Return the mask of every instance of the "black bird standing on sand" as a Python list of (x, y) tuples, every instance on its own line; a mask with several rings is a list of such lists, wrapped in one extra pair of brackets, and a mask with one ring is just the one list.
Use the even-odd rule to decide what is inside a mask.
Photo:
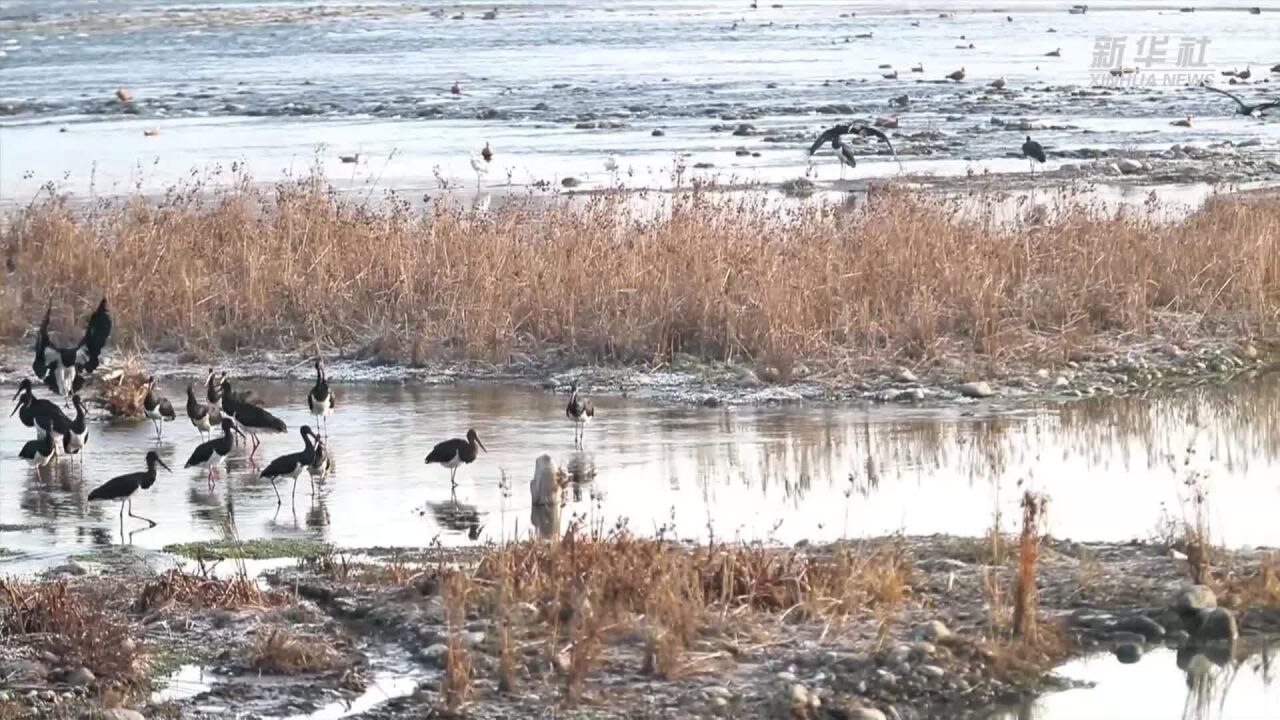
[(126, 504), (128, 504), (128, 513), (130, 517), (145, 520), (152, 527), (157, 526), (155, 521), (132, 513), (131, 496), (139, 489), (149, 489), (156, 481), (156, 466), (164, 467), (168, 471), (172, 472), (155, 451), (149, 451), (145, 457), (147, 470), (117, 476), (91, 491), (88, 496), (88, 501), (121, 499), (120, 519), (122, 528)]
[(477, 457), (478, 453), (477, 449), (487, 451), (474, 429), (469, 429), (466, 435), (466, 439), (455, 438), (438, 443), (425, 458), (425, 464), (441, 464), (451, 470), (451, 483), (456, 487), (456, 470), (460, 465), (472, 463)]
[(1046, 154), (1042, 146), (1027, 136), (1025, 142), (1021, 145), (1022, 154), (1031, 161), (1032, 172), (1034, 173), (1035, 162), (1044, 163), (1047, 158)]
[(575, 425), (575, 447), (581, 447), (584, 437), (586, 424), (594, 418), (594, 406), (592, 402), (579, 396), (577, 380), (571, 382), (571, 395), (566, 408), (566, 415)]
[[(309, 426), (303, 425), (300, 430), (304, 446), (303, 450), (278, 457), (272, 460), (260, 474), (261, 478), (269, 479), (277, 495), (278, 505), (282, 503), (276, 482), (277, 478), (292, 477), (294, 482), (292, 495), (296, 496), (296, 480), (304, 472), (309, 472), (315, 459), (315, 446), (313, 442), (315, 435)], [(314, 494), (315, 478), (313, 474), (311, 480)]]

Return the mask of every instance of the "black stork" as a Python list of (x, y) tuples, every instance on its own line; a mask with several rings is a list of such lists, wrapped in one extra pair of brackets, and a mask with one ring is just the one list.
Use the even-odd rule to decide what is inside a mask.
[(1026, 136), (1025, 142), (1021, 145), (1022, 154), (1030, 160), (1033, 175), (1036, 161), (1042, 164), (1048, 159), (1042, 146), (1037, 142), (1032, 140), (1030, 136)]
[(152, 422), (156, 431), (156, 440), (160, 440), (162, 436), (162, 423), (176, 419), (176, 413), (170, 401), (155, 390), (155, 378), (152, 376), (148, 378), (147, 389), (143, 404), (144, 415)]
[[(896, 152), (887, 134), (877, 128), (859, 123), (847, 123), (834, 126), (823, 131), (808, 149), (808, 153), (811, 157), (822, 145), (829, 143), (836, 152), (842, 164), (842, 178), (844, 165), (856, 166), (856, 159), (851, 149), (843, 143), (842, 137), (846, 135), (855, 135), (877, 138), (886, 144), (895, 160), (897, 160)], [(898, 160), (900, 168), (902, 163)]]
[(209, 440), (198, 445), (185, 464), (184, 468), (202, 467), (207, 469), (207, 479), (212, 482), (214, 472), (232, 451), (235, 445), (234, 433), (244, 437), (242, 433), (231, 418), (222, 418), (221, 425), (223, 432), (222, 437)]
[(59, 347), (51, 341), (48, 331), (52, 307), (51, 297), (37, 335), (33, 371), (50, 389), (64, 399), (81, 388), (87, 375), (92, 373), (99, 366), (102, 352), (110, 335), (112, 323), (105, 296), (89, 318), (82, 338), (76, 346), (68, 348)]
[(316, 381), (307, 398), (308, 406), (311, 414), (317, 418), (318, 423), (323, 424), (323, 428), (327, 437), (327, 417), (332, 414), (336, 406), (336, 400), (329, 386), (321, 359), (315, 359)]
[(36, 428), (38, 438), (48, 434), (64, 435), (71, 430), (71, 421), (58, 405), (47, 400), (35, 398), (30, 379), (25, 379), (20, 383), (18, 391), (13, 398), (18, 402), (11, 414), (11, 418), (16, 413), (24, 426)]
[(187, 390), (186, 413), (192, 424), (197, 430), (201, 437), (202, 441), (206, 439), (213, 426), (210, 410), (208, 406), (200, 402), (196, 396), (193, 384), (188, 383)]
[(456, 438), (438, 443), (425, 458), (425, 464), (441, 464), (451, 470), (451, 482), (456, 488), (456, 469), (463, 464), (468, 464), (474, 461), (478, 454), (477, 449), (487, 451), (474, 428), (467, 430), (466, 439)]
[(205, 382), (206, 404), (211, 427), (221, 424), (221, 412), (220, 408), (221, 400), (221, 392), (220, 379), (213, 368), (209, 369)]
[(27, 461), (39, 471), (53, 460), (57, 453), (57, 447), (52, 435), (46, 434), (42, 438), (26, 442), (20, 450), (19, 456)]
[(581, 447), (584, 437), (586, 424), (594, 418), (595, 411), (593, 403), (589, 400), (580, 397), (576, 380), (571, 383), (571, 394), (566, 409), (566, 416), (575, 424), (575, 447)]
[(88, 501), (105, 500), (121, 500), (120, 520), (122, 528), (126, 504), (128, 505), (128, 513), (130, 517), (143, 520), (149, 523), (150, 527), (155, 527), (157, 523), (151, 519), (132, 514), (131, 497), (139, 489), (149, 489), (155, 482), (157, 465), (170, 472), (169, 468), (154, 450), (148, 452), (145, 459), (147, 470), (122, 475), (115, 477), (91, 491), (88, 496)]
[[(305, 425), (300, 428), (301, 436), (304, 443), (304, 450), (280, 456), (272, 460), (260, 474), (261, 478), (269, 479), (277, 495), (278, 505), (283, 504), (276, 482), (278, 478), (293, 477), (292, 495), (296, 498), (296, 480), (304, 472), (309, 472), (315, 459), (314, 433), (309, 426)], [(310, 478), (314, 495), (315, 478), (313, 474)]]
[(1265, 111), (1273, 108), (1280, 107), (1280, 100), (1269, 101), (1257, 104), (1247, 104), (1234, 94), (1224, 90), (1215, 87), (1206, 83), (1201, 86), (1214, 92), (1227, 96), (1236, 102), (1239, 107), (1236, 114), (1252, 117), (1258, 117)]
[(222, 409), (224, 414), (233, 418), (242, 429), (247, 430), (253, 443), (249, 457), (251, 462), (260, 444), (256, 431), (284, 433), (288, 430), (285, 422), (252, 402), (253, 396), (248, 392), (241, 394), (235, 393), (229, 380), (224, 377), (221, 383)]
[[(69, 456), (78, 455), (88, 444), (87, 414), (82, 399), (78, 393), (72, 396), (72, 403), (77, 413), (70, 423), (69, 431), (62, 436), (64, 452)], [(81, 462), (84, 456), (80, 456)]]

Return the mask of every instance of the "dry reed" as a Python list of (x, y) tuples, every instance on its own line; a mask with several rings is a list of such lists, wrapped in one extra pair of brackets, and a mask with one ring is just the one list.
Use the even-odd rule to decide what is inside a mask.
[(248, 663), (254, 669), (268, 673), (291, 675), (328, 671), (339, 667), (343, 661), (341, 654), (325, 640), (299, 633), (284, 627), (272, 626), (259, 629), (248, 650)]
[(958, 203), (910, 192), (887, 192), (856, 213), (833, 207), (782, 209), (758, 197), (732, 201), (709, 191), (677, 194), (656, 218), (622, 195), (559, 203), (512, 202), (493, 212), (472, 212), (440, 203), (420, 212), (393, 194), (373, 206), (333, 191), (319, 177), (267, 187), (242, 178), (229, 189), (176, 188), (161, 200), (130, 198), (75, 208), (60, 198), (44, 199), (7, 217), (0, 250), (12, 272), (0, 297), (0, 332), (11, 341), (36, 322), (52, 290), (58, 318), (106, 293), (116, 314), (116, 341), (129, 349), (233, 350), (243, 347), (363, 346), (365, 354), (394, 360), (477, 359), (504, 362), (528, 353), (560, 352), (577, 358), (654, 362), (685, 352), (706, 359), (755, 362), (785, 377), (800, 360), (847, 368), (887, 359), (912, 360), (950, 355), (999, 362), (1045, 355), (1057, 357), (1117, 333), (1148, 333), (1174, 315), (1188, 332), (1260, 335), (1275, 329), (1280, 301), (1280, 203), (1215, 200), (1183, 220), (1164, 222), (1138, 211), (1109, 213), (1064, 199), (1065, 208), (1039, 223), (999, 223), (961, 211)]

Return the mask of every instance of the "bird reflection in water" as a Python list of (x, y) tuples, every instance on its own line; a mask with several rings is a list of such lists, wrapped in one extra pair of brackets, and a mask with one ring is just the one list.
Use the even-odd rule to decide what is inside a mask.
[(573, 502), (581, 502), (583, 498), (583, 488), (592, 484), (596, 477), (596, 466), (593, 456), (583, 452), (575, 452), (570, 457), (565, 469), (567, 483), (571, 489)]
[(479, 538), (483, 525), (481, 521), (481, 514), (476, 506), (457, 501), (456, 495), (451, 495), (450, 500), (445, 502), (428, 502), (428, 508), (434, 518), (439, 525), (455, 532), (466, 532), (470, 539), (475, 540)]

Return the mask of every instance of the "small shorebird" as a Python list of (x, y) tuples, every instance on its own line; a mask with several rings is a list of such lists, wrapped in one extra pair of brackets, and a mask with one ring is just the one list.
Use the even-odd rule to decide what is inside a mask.
[(449, 92), (453, 95), (462, 95), (462, 90), (458, 82), (456, 80), (452, 85)]
[(924, 73), (924, 68), (922, 63), (918, 63), (911, 67), (911, 72), (916, 73)]
[(1185, 118), (1173, 121), (1169, 124), (1173, 125), (1171, 126), (1184, 127), (1188, 128), (1192, 127), (1192, 118), (1189, 114)]
[(485, 145), (480, 154), (483, 159), (486, 163), (490, 163), (492, 161), (494, 154), (491, 149), (488, 141), (486, 141)]
[(175, 420), (176, 416), (174, 409), (169, 400), (155, 391), (155, 377), (148, 377), (147, 389), (143, 404), (144, 415), (152, 422), (156, 431), (156, 440), (160, 440), (162, 436), (162, 422)]
[(149, 489), (155, 482), (157, 465), (172, 472), (155, 451), (149, 451), (145, 458), (147, 470), (117, 476), (91, 491), (88, 496), (88, 501), (121, 499), (120, 521), (122, 527), (127, 502), (129, 517), (144, 520), (154, 527), (158, 524), (150, 519), (132, 514), (131, 497), (138, 489)]
[(893, 72), (882, 74), (882, 78), (885, 79), (895, 80), (898, 79), (898, 71), (896, 70), (891, 71)]
[(211, 484), (215, 471), (232, 451), (235, 444), (234, 433), (244, 437), (242, 433), (229, 416), (220, 421), (223, 432), (222, 437), (209, 440), (198, 445), (192, 453), (184, 467), (201, 467), (207, 469), (207, 478)]
[(468, 429), (465, 439), (455, 438), (438, 443), (425, 458), (425, 464), (440, 464), (451, 470), (451, 484), (456, 486), (456, 469), (463, 464), (470, 464), (478, 457), (478, 449), (487, 452), (487, 448), (481, 442), (475, 429)]
[(317, 357), (314, 365), (316, 372), (316, 381), (307, 398), (308, 407), (312, 415), (316, 417), (319, 423), (323, 423), (327, 436), (327, 417), (332, 414), (336, 406), (336, 400), (328, 384), (321, 359)]
[(998, 90), (1001, 90), (1005, 88), (1007, 84), (1006, 78), (1002, 76), (992, 81), (988, 86)]
[[(296, 480), (304, 472), (309, 472), (315, 459), (315, 447), (313, 443), (314, 433), (309, 426), (303, 425), (300, 430), (301, 436), (304, 443), (304, 450), (280, 456), (272, 460), (260, 474), (261, 478), (269, 479), (277, 495), (278, 505), (283, 503), (276, 482), (277, 478), (293, 477), (292, 495), (296, 498)], [(313, 494), (316, 477), (312, 474), (311, 479)]]
[(956, 82), (959, 82), (964, 80), (966, 76), (965, 68), (964, 67), (947, 75), (946, 78)]
[(1046, 53), (1045, 54), (1046, 57), (1061, 57), (1061, 50), (1062, 49), (1058, 48), (1054, 50)]
[(1032, 140), (1030, 136), (1026, 136), (1025, 142), (1022, 144), (1021, 149), (1024, 156), (1028, 158), (1031, 164), (1032, 173), (1034, 174), (1035, 162), (1044, 163), (1047, 159), (1046, 154), (1043, 148), (1039, 143)]
[(566, 409), (566, 416), (575, 424), (575, 447), (581, 447), (585, 436), (585, 425), (594, 418), (595, 410), (592, 402), (579, 396), (578, 384), (575, 379), (571, 384), (571, 394)]

